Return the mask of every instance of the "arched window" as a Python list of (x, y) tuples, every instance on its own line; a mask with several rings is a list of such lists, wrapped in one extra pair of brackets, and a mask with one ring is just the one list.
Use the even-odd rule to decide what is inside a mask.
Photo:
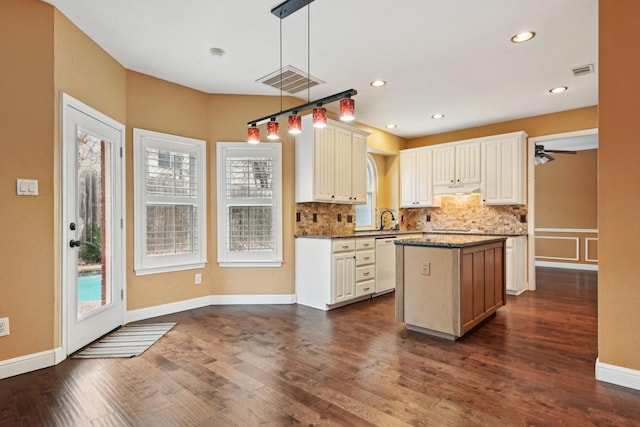
[(367, 176), (367, 203), (363, 205), (356, 205), (356, 229), (374, 229), (376, 224), (376, 218), (375, 220), (376, 210), (377, 175), (377, 172), (375, 162), (371, 155), (367, 154), (366, 160), (367, 164), (366, 166)]

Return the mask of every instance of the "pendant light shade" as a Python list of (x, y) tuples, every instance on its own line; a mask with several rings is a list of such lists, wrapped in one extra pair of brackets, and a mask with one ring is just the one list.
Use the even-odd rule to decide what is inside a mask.
[(252, 126), (248, 128), (248, 143), (253, 144), (258, 144), (260, 141), (260, 134), (259, 130), (256, 126)]
[(327, 123), (327, 119), (326, 110), (325, 108), (321, 106), (317, 106), (317, 107), (313, 109), (312, 118), (313, 126), (317, 128), (321, 128), (326, 127)]
[(355, 101), (350, 98), (345, 98), (340, 101), (340, 119), (343, 121), (353, 121), (355, 118)]
[(280, 138), (279, 129), (279, 123), (274, 120), (276, 119), (270, 119), (272, 120), (267, 123), (267, 138), (273, 140), (279, 139)]
[(292, 113), (288, 118), (288, 133), (296, 135), (301, 133), (302, 127), (301, 116), (296, 113)]

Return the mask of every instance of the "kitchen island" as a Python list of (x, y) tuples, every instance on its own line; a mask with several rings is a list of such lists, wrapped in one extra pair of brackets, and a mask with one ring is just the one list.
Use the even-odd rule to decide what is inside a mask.
[(452, 340), (459, 338), (490, 317), (506, 302), (505, 293), (505, 237), (492, 236), (444, 234), (426, 234), (421, 237), (396, 240), (396, 320), (406, 324), (407, 329)]

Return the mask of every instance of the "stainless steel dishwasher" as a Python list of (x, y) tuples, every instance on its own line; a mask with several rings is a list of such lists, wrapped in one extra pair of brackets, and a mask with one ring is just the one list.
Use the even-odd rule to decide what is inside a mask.
[(393, 237), (376, 239), (376, 267), (375, 276), (376, 280), (375, 285), (375, 294), (379, 294), (393, 291), (395, 289), (396, 279), (396, 267), (395, 263), (396, 259), (394, 241), (397, 237)]

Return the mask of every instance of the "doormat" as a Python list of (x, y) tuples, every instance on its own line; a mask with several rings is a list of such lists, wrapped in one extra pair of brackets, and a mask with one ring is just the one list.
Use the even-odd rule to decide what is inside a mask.
[(72, 356), (72, 358), (128, 358), (140, 355), (177, 324), (175, 323), (155, 323), (151, 324), (126, 325), (114, 331)]

